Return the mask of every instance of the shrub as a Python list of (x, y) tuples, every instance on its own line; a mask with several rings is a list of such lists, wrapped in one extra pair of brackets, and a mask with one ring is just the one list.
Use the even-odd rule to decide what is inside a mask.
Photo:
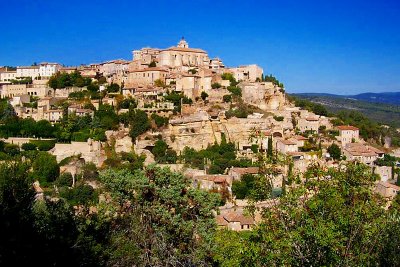
[(31, 143), (25, 143), (21, 145), (21, 148), (26, 151), (28, 151), (37, 150), (37, 146), (35, 144)]
[(283, 121), (284, 119), (284, 117), (282, 116), (273, 116), (273, 118), (277, 121)]
[(41, 151), (48, 151), (55, 147), (56, 140), (30, 140), (30, 144), (31, 143), (37, 146), (37, 148)]
[(224, 95), (223, 97), (223, 101), (227, 103), (232, 101), (232, 96), (230, 95)]
[(20, 149), (18, 145), (12, 144), (6, 144), (4, 148), (4, 152), (11, 156), (14, 156), (20, 153)]
[(213, 83), (211, 86), (212, 86), (212, 89), (216, 89), (221, 88), (221, 84), (217, 83)]
[(56, 181), (57, 186), (64, 186), (71, 187), (73, 183), (73, 177), (71, 173), (67, 172), (63, 173), (56, 179)]

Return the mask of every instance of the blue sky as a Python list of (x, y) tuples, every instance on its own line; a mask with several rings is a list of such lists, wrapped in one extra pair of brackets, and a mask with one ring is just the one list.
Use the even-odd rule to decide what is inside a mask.
[(303, 1), (278, 0), (272, 1), (217, 1), (156, 1), (118, 1), (82, 1), (30, 0), (8, 1), (0, 0), (2, 15), (0, 30), (0, 65), (29, 65), (34, 62), (53, 61), (68, 65), (97, 62), (120, 58), (131, 59), (131, 50), (147, 46), (163, 48), (175, 45), (183, 35), (190, 46), (207, 50), (211, 57), (220, 56), (227, 66), (255, 63), (263, 67), (265, 73), (272, 73), (282, 81), (289, 92), (319, 92), (343, 94), (366, 92), (400, 91), (400, 1), (337, 0)]

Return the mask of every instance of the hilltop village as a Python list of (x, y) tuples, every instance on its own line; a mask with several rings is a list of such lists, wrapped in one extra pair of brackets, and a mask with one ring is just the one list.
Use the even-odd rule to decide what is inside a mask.
[[(105, 168), (122, 166), (133, 168), (155, 164), (183, 174), (193, 187), (221, 194), (223, 202), (216, 214), (216, 222), (220, 227), (238, 231), (250, 229), (260, 221), (260, 215), (248, 216), (244, 210), (249, 205), (247, 197), (250, 184), (245, 184), (259, 174), (269, 177), (265, 185), (272, 188), (273, 197), (255, 202), (257, 207), (267, 207), (273, 205), (277, 197), (290, 187), (306, 179), (307, 170), (314, 165), (322, 168), (339, 167), (348, 162), (360, 162), (366, 164), (377, 177), (374, 189), (389, 200), (393, 199), (400, 189), (396, 184), (398, 174), (397, 163), (390, 154), (393, 148), (388, 145), (383, 146), (363, 139), (357, 126), (343, 124), (337, 118), (327, 117), (326, 112), (297, 107), (292, 99), (286, 95), (284, 85), (274, 76), (265, 74), (263, 69), (255, 64), (228, 68), (220, 58), (210, 58), (206, 51), (191, 47), (183, 37), (177, 45), (163, 49), (146, 47), (132, 52), (133, 57), (130, 61), (118, 59), (97, 64), (67, 67), (57, 63), (41, 63), (30, 66), (6, 67), (0, 69), (2, 123), (0, 133), (4, 144), (2, 155), (4, 161), (9, 154), (32, 150), (45, 151), (56, 159), (62, 177), (71, 177), (72, 183), (67, 186), (72, 189), (83, 174), (94, 173)], [(46, 197), (46, 187), (51, 187), (49, 180), (38, 178), (34, 185), (38, 199)], [(100, 184), (89, 179), (84, 183), (95, 191)]]

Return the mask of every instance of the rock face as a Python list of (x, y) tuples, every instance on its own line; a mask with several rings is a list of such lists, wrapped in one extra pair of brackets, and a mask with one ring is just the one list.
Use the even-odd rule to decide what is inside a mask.
[(129, 129), (127, 128), (123, 128), (117, 131), (107, 131), (105, 132), (108, 142), (115, 142), (115, 150), (117, 153), (124, 152), (131, 152), (132, 150), (133, 145), (131, 137), (129, 135)]
[(104, 153), (102, 151), (102, 145), (100, 141), (94, 141), (90, 139), (86, 142), (71, 142), (71, 144), (63, 144), (57, 143), (53, 149), (49, 152), (56, 157), (57, 161), (59, 162), (64, 159), (71, 156), (81, 155), (85, 162), (92, 162), (99, 166), (102, 164), (105, 159)]
[(243, 82), (238, 85), (242, 91), (242, 99), (247, 103), (258, 107), (264, 110), (277, 110), (282, 108), (285, 104), (285, 95), (282, 89), (269, 82), (251, 83), (247, 83)]
[(206, 148), (207, 146), (216, 142), (220, 143), (223, 137), (228, 141), (236, 143), (239, 148), (242, 149), (247, 146), (251, 146), (252, 142), (250, 136), (254, 129), (265, 130), (282, 133), (283, 131), (282, 126), (276, 122), (272, 117), (262, 118), (231, 118), (227, 120), (225, 119), (213, 119), (205, 112), (198, 112), (192, 115), (170, 121), (169, 128), (163, 132), (164, 138), (171, 148), (179, 152), (183, 150), (187, 146), (198, 150)]

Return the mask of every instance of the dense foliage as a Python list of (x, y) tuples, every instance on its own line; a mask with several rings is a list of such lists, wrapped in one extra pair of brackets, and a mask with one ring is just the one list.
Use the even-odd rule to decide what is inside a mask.
[(58, 72), (51, 77), (50, 78), (48, 83), (51, 88), (55, 89), (59, 89), (73, 86), (80, 87), (89, 86), (92, 82), (93, 81), (89, 78), (83, 78), (79, 72), (77, 71), (76, 71), (70, 74), (65, 72)]
[(317, 166), (311, 167), (306, 174), (308, 180), (305, 184), (292, 189), (283, 196), (269, 208), (263, 208), (262, 213), (263, 221), (255, 230), (245, 233), (239, 233), (227, 231), (220, 231), (216, 236), (216, 242), (218, 249), (215, 257), (222, 266), (372, 266), (395, 266), (399, 263), (400, 239), (399, 209), (395, 207), (385, 212), (385, 202), (371, 190), (375, 177), (366, 166), (348, 164), (345, 170), (339, 169), (322, 170)]
[(225, 136), (223, 137), (221, 143), (212, 145), (204, 149), (197, 151), (192, 148), (187, 147), (186, 146), (182, 152), (181, 159), (187, 164), (195, 168), (203, 169), (207, 169), (208, 173), (213, 174), (219, 174), (224, 173), (226, 169), (233, 166), (238, 167), (247, 167), (252, 165), (251, 161), (246, 159), (240, 159), (240, 160), (236, 158), (236, 151), (234, 143), (226, 142)]

